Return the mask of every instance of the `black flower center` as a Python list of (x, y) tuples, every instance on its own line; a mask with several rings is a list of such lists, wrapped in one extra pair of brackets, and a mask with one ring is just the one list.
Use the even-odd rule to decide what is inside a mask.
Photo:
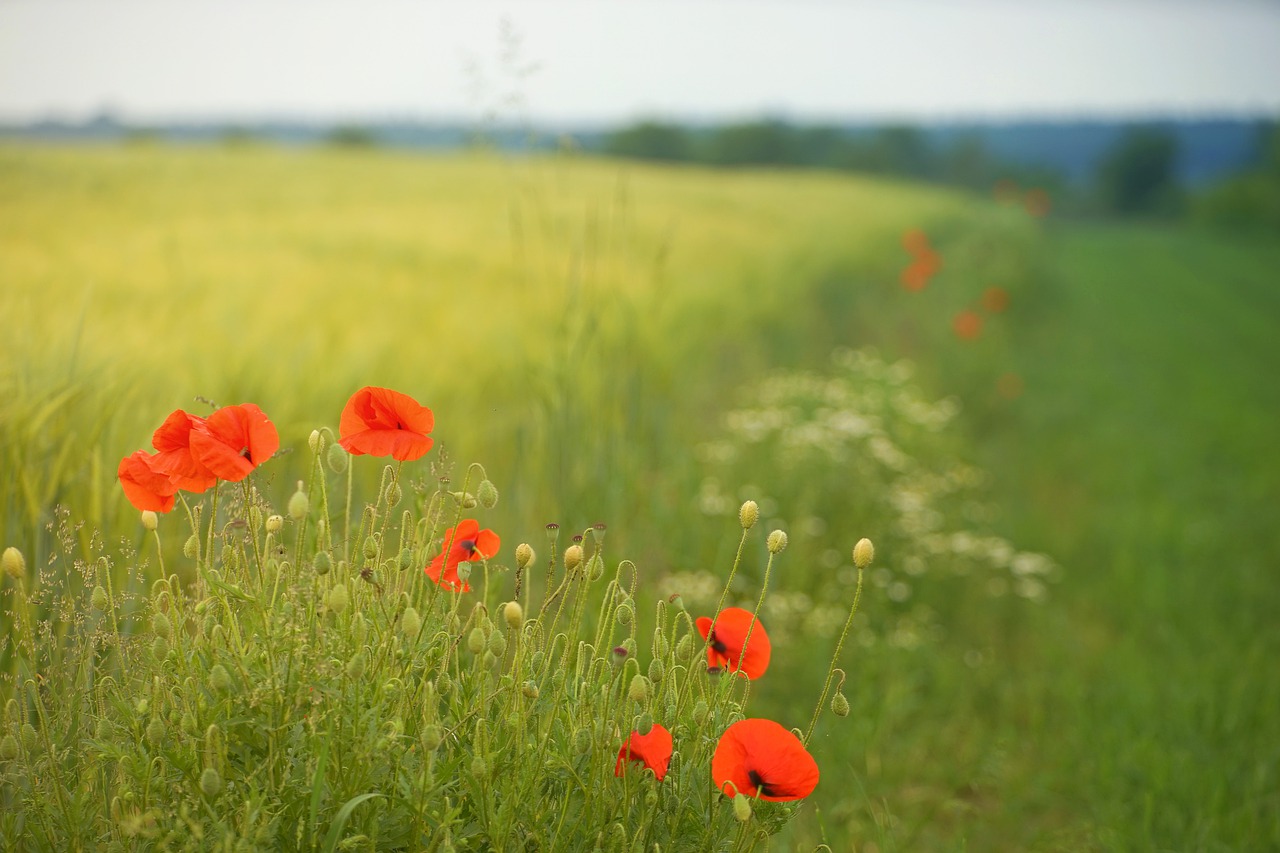
[(773, 796), (772, 786), (763, 780), (759, 773), (754, 770), (748, 770), (748, 776), (751, 782), (757, 789), (758, 794), (765, 796)]

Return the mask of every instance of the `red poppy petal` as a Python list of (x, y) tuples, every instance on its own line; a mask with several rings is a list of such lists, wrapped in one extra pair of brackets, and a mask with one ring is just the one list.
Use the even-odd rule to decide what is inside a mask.
[(709, 617), (698, 617), (695, 623), (697, 628), (704, 640), (707, 640), (709, 635), (713, 620)]
[(500, 549), (500, 537), (491, 530), (487, 529), (478, 532), (474, 541), (474, 550), (477, 554), (485, 559), (491, 559), (497, 554)]
[(127, 457), (123, 458), (118, 466), (117, 474), (126, 497), (136, 509), (167, 513), (174, 507), (176, 487), (167, 476), (152, 469), (150, 465), (151, 456), (144, 451), (140, 450)]
[(339, 444), (353, 455), (391, 456), (399, 461), (415, 461), (427, 453), (433, 445), (433, 438), (402, 430), (392, 430), (370, 429), (340, 439)]
[[(721, 665), (716, 661), (725, 661), (730, 671), (740, 672), (751, 679), (759, 678), (767, 671), (771, 658), (771, 643), (762, 622), (749, 611), (741, 608), (732, 607), (722, 610), (714, 623), (714, 634), (717, 645), (723, 646), (723, 650), (713, 647), (708, 650), (709, 666)], [(699, 631), (706, 637), (702, 622), (703, 616), (698, 622)], [(710, 626), (711, 620), (707, 619), (706, 624)], [(748, 642), (748, 629), (751, 637)], [(743, 649), (745, 643), (746, 647), (745, 655)], [(717, 653), (713, 659), (713, 652)]]
[(671, 733), (663, 726), (655, 724), (647, 735), (641, 735), (634, 730), (620, 750), (615, 767), (615, 776), (622, 776), (625, 764), (628, 760), (641, 762), (654, 773), (656, 780), (661, 781), (667, 773), (673, 749)]
[(253, 469), (253, 465), (243, 454), (245, 446), (233, 447), (215, 435), (207, 432), (193, 430), (191, 437), (191, 447), (193, 455), (198, 462), (220, 479), (232, 482), (243, 480)]
[(426, 434), (434, 427), (434, 417), (431, 410), (419, 404), (409, 396), (388, 389), (368, 386), (357, 391), (348, 401), (341, 415), (339, 428), (340, 444), (354, 455), (391, 456), (400, 461), (413, 461), (425, 455), (434, 443)]

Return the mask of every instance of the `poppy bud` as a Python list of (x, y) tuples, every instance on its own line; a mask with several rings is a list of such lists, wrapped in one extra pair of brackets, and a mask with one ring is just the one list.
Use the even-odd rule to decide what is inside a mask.
[(360, 680), (366, 672), (366, 661), (363, 651), (355, 653), (346, 665), (346, 675), (353, 680)]
[(296, 521), (300, 521), (305, 518), (309, 511), (309, 499), (303, 488), (303, 481), (298, 481), (298, 485), (297, 489), (288, 502), (287, 509), (289, 516)]
[(167, 657), (169, 650), (169, 644), (166, 638), (157, 636), (152, 645), (152, 654), (157, 660), (162, 661)]
[(658, 658), (654, 658), (651, 662), (648, 669), (648, 673), (650, 681), (657, 683), (662, 681), (665, 674), (665, 668), (662, 662)]
[(35, 728), (29, 723), (24, 723), (20, 730), (20, 736), (23, 747), (29, 752), (34, 751), (38, 745), (38, 737)]
[(454, 499), (459, 506), (465, 509), (470, 509), (477, 506), (475, 496), (468, 492), (458, 491), (449, 493)]
[(853, 561), (856, 567), (860, 569), (864, 569), (868, 567), (874, 559), (875, 550), (872, 541), (866, 538), (862, 538), (856, 544), (852, 553)]
[(199, 538), (197, 534), (193, 533), (188, 537), (183, 546), (183, 555), (189, 559), (195, 559), (198, 557), (200, 548)]
[(633, 677), (630, 683), (628, 691), (628, 697), (633, 701), (639, 703), (643, 703), (647, 701), (650, 695), (650, 683), (647, 677), (638, 674)]
[(416, 639), (421, 628), (421, 619), (419, 614), (414, 607), (408, 607), (401, 616), (401, 629), (405, 636), (411, 641)]
[[(186, 734), (194, 737), (198, 732), (198, 724), (194, 715), (189, 711), (183, 713), (180, 719), (180, 729)], [(99, 738), (104, 740), (107, 738)]]
[(832, 698), (831, 707), (833, 713), (839, 717), (846, 717), (850, 712), (850, 706), (846, 697), (842, 693), (836, 692)]
[(624, 625), (629, 625), (633, 620), (634, 613), (628, 604), (623, 603), (616, 609), (615, 616), (617, 623)]
[(172, 624), (164, 612), (156, 612), (153, 616), (152, 625), (153, 631), (157, 636), (168, 640), (172, 635)]
[(787, 534), (781, 530), (775, 530), (770, 532), (767, 538), (766, 543), (768, 551), (772, 554), (777, 554), (786, 548), (788, 541)]
[(564, 564), (567, 570), (571, 571), (577, 568), (581, 564), (583, 555), (583, 550), (580, 545), (574, 544), (565, 549), (563, 556)]
[(349, 463), (349, 455), (345, 449), (337, 442), (329, 446), (326, 455), (326, 461), (331, 470), (337, 473), (342, 473), (346, 471)]
[(441, 673), (436, 679), (435, 684), (437, 693), (442, 696), (447, 696), (453, 689), (453, 683), (450, 677), (447, 673)]
[(504, 635), (499, 632), (495, 631), (488, 637), (488, 650), (497, 658), (502, 658), (505, 654), (507, 643)]
[(140, 517), (142, 525), (147, 531), (155, 531), (158, 526), (158, 517), (155, 511), (149, 510), (143, 510)]
[(498, 502), (499, 495), (495, 485), (489, 479), (483, 479), (477, 487), (476, 498), (479, 505), (487, 509), (491, 509), (495, 507)]
[(199, 783), (201, 791), (206, 797), (211, 799), (217, 796), (221, 792), (223, 783), (219, 773), (214, 767), (208, 767), (202, 772)]
[(509, 628), (517, 631), (523, 625), (523, 610), (521, 605), (515, 601), (511, 601), (506, 604), (503, 609), (503, 617)]
[(521, 691), (524, 696), (529, 699), (537, 699), (540, 691), (537, 684), (533, 681), (529, 680), (522, 685)]
[(215, 665), (210, 669), (209, 676), (209, 685), (215, 692), (222, 693), (228, 693), (232, 688), (232, 681), (228, 671), (221, 663)]
[(402, 489), (398, 482), (393, 481), (388, 486), (385, 493), (386, 501), (388, 507), (394, 507), (399, 504), (403, 496)]
[(19, 747), (17, 739), (11, 734), (6, 734), (0, 741), (0, 760), (7, 761), (15, 760), (19, 753)]
[(429, 724), (423, 728), (420, 739), (424, 748), (428, 751), (433, 751), (439, 747), (443, 740), (443, 734), (439, 725), (433, 724)]
[(237, 562), (238, 552), (229, 544), (225, 544), (221, 553), (221, 564), (226, 569), (235, 569)]
[(611, 652), (611, 660), (614, 665), (621, 666), (625, 661), (628, 656), (628, 649), (624, 646), (615, 646)]
[(651, 713), (645, 712), (640, 717), (637, 723), (636, 730), (639, 735), (646, 736), (652, 731), (654, 723)]
[(589, 562), (588, 569), (588, 574), (589, 580), (594, 581), (598, 580), (603, 576), (605, 569), (604, 561), (599, 553), (595, 553)]
[(590, 730), (586, 727), (581, 727), (574, 733), (574, 750), (579, 754), (585, 754), (590, 751), (592, 738)]
[(146, 729), (146, 736), (148, 741), (153, 745), (158, 745), (163, 742), (165, 733), (165, 725), (158, 715), (152, 717)]
[(486, 641), (483, 631), (477, 625), (470, 633), (467, 640), (468, 648), (472, 654), (478, 655), (484, 650)]
[(734, 817), (739, 821), (744, 823), (750, 819), (752, 815), (752, 809), (749, 798), (744, 795), (739, 794), (732, 799)]
[(308, 438), (308, 447), (314, 454), (318, 454), (323, 447), (324, 439), (323, 435), (319, 430), (313, 429)]
[(91, 604), (94, 609), (104, 613), (109, 608), (109, 598), (105, 589), (100, 584), (93, 589), (91, 596)]
[(700, 698), (695, 705), (692, 713), (694, 721), (698, 726), (704, 725), (707, 721), (709, 713), (709, 709), (706, 701)]
[(472, 571), (472, 564), (468, 561), (461, 561), (456, 565), (457, 575), (460, 582), (466, 583), (470, 578)]
[(267, 517), (265, 528), (268, 533), (277, 533), (283, 528), (283, 517), (277, 514), (273, 514)]
[(325, 551), (321, 551), (316, 554), (313, 560), (313, 568), (317, 575), (324, 575), (328, 573), (332, 566), (332, 560), (329, 554)]
[(476, 755), (471, 762), (470, 768), (472, 775), (478, 778), (483, 778), (487, 776), (488, 772), (488, 764), (482, 755)]
[(340, 614), (345, 611), (349, 603), (349, 593), (345, 583), (338, 583), (328, 593), (326, 599), (326, 604), (329, 610), (336, 614)]
[(516, 548), (515, 553), (517, 568), (523, 569), (534, 560), (536, 555), (534, 549), (526, 543), (521, 543)]
[(356, 646), (360, 646), (364, 644), (367, 638), (368, 628), (368, 623), (358, 610), (353, 615), (350, 627), (351, 633), (351, 637)]
[(747, 500), (740, 506), (739, 517), (740, 523), (744, 531), (751, 529), (758, 520), (759, 510), (757, 503), (752, 500)]

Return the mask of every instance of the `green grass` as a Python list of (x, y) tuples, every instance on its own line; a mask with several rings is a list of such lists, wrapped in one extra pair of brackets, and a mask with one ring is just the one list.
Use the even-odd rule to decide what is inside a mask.
[[(788, 842), (873, 843), (881, 850), (1229, 850), (1280, 847), (1280, 689), (1271, 672), (1280, 648), (1275, 570), (1280, 459), (1273, 446), (1280, 392), (1271, 375), (1280, 358), (1280, 247), (1185, 229), (1029, 222), (1017, 212), (930, 190), (832, 175), (663, 169), (567, 158), (508, 164), (488, 158), (258, 149), (0, 149), (0, 312), (6, 326), (0, 432), (4, 437), (3, 536), (42, 563), (41, 528), (61, 502), (79, 517), (135, 538), (130, 511), (110, 483), (116, 459), (143, 445), (162, 416), (197, 395), (263, 404), (295, 447), (362, 383), (398, 386), (436, 408), (439, 435), (457, 459), (483, 461), (504, 495), (494, 525), (513, 544), (553, 519), (572, 529), (607, 520), (612, 553), (636, 559), (650, 581), (676, 569), (723, 572), (733, 521), (696, 512), (704, 468), (695, 450), (773, 367), (827, 371), (832, 347), (877, 344), (884, 356), (914, 358), (926, 395), (961, 398), (960, 432), (933, 449), (977, 461), (989, 473), (984, 502), (956, 504), (953, 515), (1050, 555), (1063, 567), (1045, 605), (987, 596), (973, 577), (928, 576), (900, 609), (872, 588), (863, 604), (870, 620), (912, 615), (916, 602), (932, 608), (935, 633), (917, 648), (854, 645), (845, 654), (851, 717), (818, 727), (824, 781)], [(836, 469), (795, 485), (774, 458), (761, 458), (755, 479), (749, 458), (728, 490), (750, 485), (799, 502), (776, 511), (793, 535), (772, 589), (824, 590), (820, 546), (797, 534), (802, 513), (848, 512), (823, 519), (831, 547), (846, 549), (886, 515)], [(801, 726), (831, 641), (780, 645), (779, 683), (751, 700)], [(945, 258), (940, 277), (919, 295), (897, 287), (902, 229), (924, 224)], [(951, 317), (995, 283), (1013, 294), (1009, 313), (988, 318), (981, 339), (962, 345), (950, 332)], [(1026, 384), (1015, 401), (995, 393), (997, 377), (1014, 371)], [(880, 562), (896, 567), (903, 552), (884, 549)]]

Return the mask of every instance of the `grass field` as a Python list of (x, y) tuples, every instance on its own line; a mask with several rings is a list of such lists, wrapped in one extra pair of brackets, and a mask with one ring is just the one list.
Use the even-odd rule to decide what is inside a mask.
[[(55, 503), (108, 532), (130, 532), (134, 515), (110, 480), (118, 457), (144, 446), (157, 419), (200, 394), (224, 403), (257, 400), (280, 425), (284, 447), (299, 446), (362, 383), (402, 388), (435, 408), (438, 436), (459, 461), (482, 460), (504, 495), (498, 511), (505, 541), (533, 540), (546, 520), (577, 528), (606, 519), (614, 550), (662, 573), (715, 568), (733, 524), (696, 510), (705, 473), (698, 450), (772, 368), (829, 372), (832, 348), (876, 345), (884, 356), (913, 358), (925, 397), (956, 396), (963, 404), (949, 443), (909, 447), (977, 462), (989, 475), (973, 525), (1050, 555), (1062, 568), (1041, 604), (984, 594), (976, 577), (924, 575), (908, 603), (887, 601), (888, 581), (863, 607), (908, 618), (932, 610), (926, 643), (876, 642), (845, 652), (851, 718), (821, 733), (824, 781), (787, 843), (827, 841), (836, 849), (1240, 850), (1280, 846), (1280, 690), (1271, 673), (1280, 645), (1273, 567), (1280, 543), (1272, 517), (1280, 489), (1280, 457), (1271, 448), (1280, 399), (1270, 374), (1280, 355), (1279, 247), (1177, 229), (1035, 223), (1017, 211), (939, 191), (829, 175), (660, 169), (569, 158), (530, 161), (267, 149), (138, 148), (0, 149), (0, 312), (7, 332), (0, 362), (3, 539), (42, 563), (51, 546), (42, 531)], [(754, 487), (809, 504), (775, 509), (795, 540), (781, 581), (823, 600), (822, 548), (799, 534), (810, 516), (845, 554), (857, 536), (888, 539), (882, 499), (819, 464), (791, 469), (747, 457), (726, 488)], [(829, 640), (812, 655), (780, 651), (788, 680), (758, 701), (799, 724), (811, 705), (787, 700), (824, 672)], [(921, 294), (899, 288), (903, 230), (923, 226), (945, 259), (940, 276)], [(989, 317), (978, 341), (957, 341), (950, 321), (994, 283), (1011, 293), (1010, 311)], [(995, 390), (1009, 372), (1026, 388), (1013, 400)], [(881, 557), (897, 570), (906, 541)]]

